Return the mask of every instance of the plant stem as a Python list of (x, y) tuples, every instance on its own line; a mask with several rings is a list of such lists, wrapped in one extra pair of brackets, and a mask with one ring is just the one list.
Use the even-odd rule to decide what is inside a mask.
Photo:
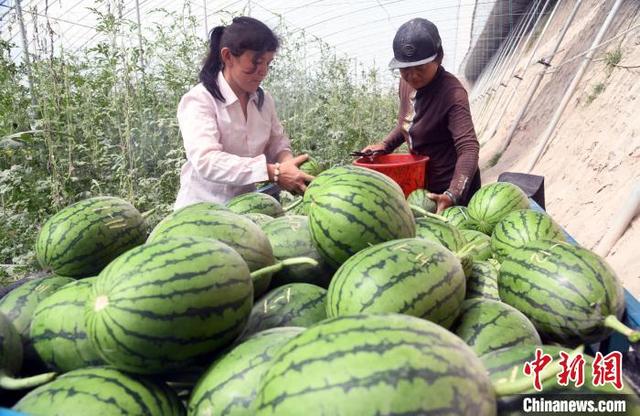
[(145, 219), (146, 219), (156, 211), (156, 208), (153, 208), (141, 214), (142, 218)]
[(303, 202), (303, 198), (301, 197), (287, 206), (285, 207), (283, 207), (283, 211), (286, 212), (296, 207), (302, 203)]
[(47, 373), (25, 378), (14, 378), (0, 372), (0, 388), (8, 390), (16, 390), (27, 389), (35, 387), (46, 383), (54, 379), (58, 374), (53, 372)]
[(613, 315), (610, 315), (605, 318), (604, 323), (603, 323), (605, 327), (610, 328), (619, 333), (627, 337), (628, 340), (633, 343), (640, 341), (640, 331), (633, 330), (617, 319), (617, 317)]
[(276, 264), (259, 269), (251, 273), (251, 277), (254, 279), (263, 275), (277, 272), (281, 270), (285, 267), (295, 265), (306, 264), (314, 266), (318, 265), (317, 261), (311, 258), (307, 257), (297, 257), (295, 258), (286, 259), (277, 263)]

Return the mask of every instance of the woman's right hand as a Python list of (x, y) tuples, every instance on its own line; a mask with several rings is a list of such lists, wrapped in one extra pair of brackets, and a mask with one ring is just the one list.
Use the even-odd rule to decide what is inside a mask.
[(307, 154), (303, 154), (280, 163), (278, 182), (278, 185), (284, 189), (295, 194), (302, 194), (306, 191), (307, 183), (315, 179), (314, 176), (308, 174), (300, 170), (298, 166), (305, 162), (309, 157)]
[(385, 152), (386, 154), (386, 145), (383, 143), (379, 143), (375, 144), (369, 145), (362, 149), (363, 154), (364, 153), (369, 152)]

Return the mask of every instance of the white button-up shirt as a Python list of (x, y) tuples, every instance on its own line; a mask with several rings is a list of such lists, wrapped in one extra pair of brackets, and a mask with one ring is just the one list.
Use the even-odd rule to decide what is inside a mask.
[(186, 152), (187, 161), (181, 169), (180, 186), (174, 209), (198, 202), (206, 201), (224, 203), (235, 196), (256, 190), (255, 183), (268, 180), (267, 163), (275, 163), (279, 154), (286, 150), (290, 151), (290, 143), (276, 114), (274, 101), (270, 94), (265, 92), (261, 111), (257, 106), (258, 97), (255, 93), (251, 95), (247, 108), (246, 121), (240, 102), (221, 72), (218, 76), (218, 84), (225, 102), (215, 99), (200, 82), (182, 97), (177, 110), (177, 116)]

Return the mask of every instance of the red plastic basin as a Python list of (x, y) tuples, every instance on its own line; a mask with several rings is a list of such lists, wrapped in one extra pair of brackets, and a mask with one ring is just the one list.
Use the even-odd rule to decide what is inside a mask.
[(388, 176), (396, 182), (402, 189), (406, 197), (414, 190), (425, 187), (427, 167), (429, 157), (410, 154), (394, 153), (393, 154), (379, 155), (371, 157), (361, 157), (353, 162), (354, 165), (375, 170)]

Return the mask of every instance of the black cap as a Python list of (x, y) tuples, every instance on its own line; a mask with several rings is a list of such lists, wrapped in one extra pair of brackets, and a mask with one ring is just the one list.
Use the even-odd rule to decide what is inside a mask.
[(425, 64), (435, 60), (441, 47), (441, 40), (436, 26), (428, 20), (421, 18), (415, 18), (403, 24), (397, 31), (393, 41), (393, 45), (394, 57), (388, 65), (392, 69), (403, 68)]

